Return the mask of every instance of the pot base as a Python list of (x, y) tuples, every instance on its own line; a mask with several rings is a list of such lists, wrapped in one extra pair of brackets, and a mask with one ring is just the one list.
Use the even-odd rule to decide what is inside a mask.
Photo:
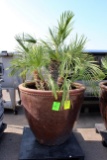
[(69, 139), (64, 143), (60, 145), (51, 146), (51, 147), (46, 145), (42, 145), (36, 141), (35, 137), (30, 129), (31, 128), (25, 127), (23, 133), (21, 145), (19, 157), (19, 160), (22, 159), (36, 159), (34, 160), (43, 159), (48, 159), (46, 160), (55, 159), (71, 159), (84, 160), (84, 155), (82, 150), (80, 146), (73, 133), (71, 135)]

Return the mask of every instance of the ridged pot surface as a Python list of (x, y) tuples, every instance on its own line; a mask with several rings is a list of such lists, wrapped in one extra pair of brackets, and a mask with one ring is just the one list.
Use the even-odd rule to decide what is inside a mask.
[(26, 116), (30, 127), (34, 134), (36, 138), (41, 144), (50, 145), (58, 145), (64, 143), (68, 138), (69, 137), (75, 122), (81, 106), (83, 101), (85, 88), (83, 85), (76, 83), (75, 83), (78, 89), (70, 90), (69, 94), (70, 96), (70, 108), (68, 109), (64, 109), (62, 106), (59, 111), (52, 110), (53, 101), (54, 102), (60, 102), (62, 99), (62, 92), (60, 92), (57, 100), (56, 101), (51, 91), (34, 90), (34, 89), (25, 88), (23, 84), (19, 85), (19, 87), (21, 95), (22, 104), (24, 107)]
[(1, 98), (0, 100), (0, 129), (2, 127), (4, 115), (4, 108)]
[(103, 119), (106, 129), (107, 129), (107, 82), (100, 82), (100, 109), (101, 115)]

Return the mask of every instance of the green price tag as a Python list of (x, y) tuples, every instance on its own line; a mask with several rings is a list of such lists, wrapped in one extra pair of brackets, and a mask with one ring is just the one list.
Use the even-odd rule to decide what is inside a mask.
[(59, 111), (60, 107), (60, 102), (53, 102), (52, 109), (53, 110), (55, 111)]
[(65, 109), (70, 109), (70, 101), (65, 101), (64, 104), (64, 109), (67, 110)]

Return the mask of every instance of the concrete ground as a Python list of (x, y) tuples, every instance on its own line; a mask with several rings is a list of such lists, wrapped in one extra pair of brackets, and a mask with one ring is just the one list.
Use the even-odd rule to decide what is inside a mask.
[[(80, 114), (75, 127), (75, 135), (85, 155), (85, 160), (107, 160), (107, 148), (102, 145), (102, 139), (100, 135), (101, 134), (96, 133), (95, 128), (95, 123), (102, 123), (102, 119), (99, 112), (92, 112), (92, 111), (88, 113), (80, 113)], [(24, 126), (28, 125), (24, 113), (23, 109), (20, 105), (18, 108), (17, 106), (18, 114), (16, 115), (14, 115), (12, 110), (7, 110), (6, 108), (4, 115), (4, 123), (8, 124), (7, 125), (7, 127), (4, 132), (1, 138), (0, 139), (0, 160), (17, 160), (19, 156), (20, 151), (21, 141), (23, 133), (23, 130)]]

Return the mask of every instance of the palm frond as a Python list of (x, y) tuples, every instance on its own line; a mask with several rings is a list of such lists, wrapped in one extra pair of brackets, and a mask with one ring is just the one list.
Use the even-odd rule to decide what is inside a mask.
[(57, 101), (58, 95), (57, 96), (58, 87), (56, 83), (55, 85), (55, 83), (51, 77), (51, 76), (48, 75), (49, 79), (48, 78), (48, 83), (49, 87), (52, 91), (55, 98)]
[(102, 58), (101, 61), (102, 68), (106, 76), (107, 76), (107, 56), (106, 56)]
[(68, 37), (71, 32), (73, 28), (72, 27), (71, 20), (73, 19), (74, 15), (71, 11), (67, 11), (61, 14), (63, 15), (60, 16), (60, 20), (58, 22), (58, 35), (59, 43), (63, 43), (66, 38)]
[(71, 84), (71, 81), (69, 80), (64, 79), (64, 82), (62, 88), (63, 92), (61, 104), (63, 106), (64, 105), (64, 101), (69, 100), (69, 92)]
[(37, 43), (37, 41), (34, 37), (29, 34), (24, 34), (24, 41), (29, 43), (33, 43), (33, 44)]

